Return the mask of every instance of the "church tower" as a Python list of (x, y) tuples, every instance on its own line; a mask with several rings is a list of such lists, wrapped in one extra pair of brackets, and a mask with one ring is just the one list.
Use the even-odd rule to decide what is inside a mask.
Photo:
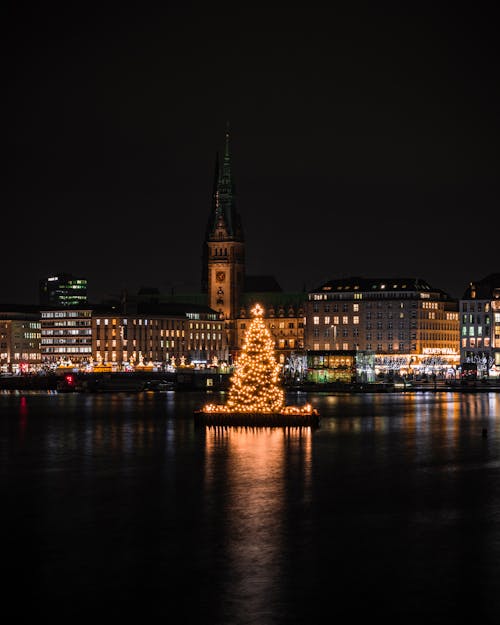
[(245, 246), (241, 219), (236, 207), (234, 186), (232, 177), (229, 144), (229, 128), (226, 129), (224, 155), (221, 165), (217, 157), (211, 213), (207, 225), (203, 258), (202, 288), (206, 290), (210, 307), (224, 315), (229, 349), (233, 351), (237, 347), (236, 343), (235, 320), (238, 315), (241, 295), (243, 290), (245, 274)]

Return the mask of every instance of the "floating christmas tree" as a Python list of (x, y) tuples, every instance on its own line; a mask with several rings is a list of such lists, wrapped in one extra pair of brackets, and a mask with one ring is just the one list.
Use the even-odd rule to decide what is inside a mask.
[[(286, 406), (284, 390), (279, 380), (280, 365), (276, 360), (274, 352), (274, 341), (263, 320), (263, 308), (257, 303), (252, 310), (253, 319), (246, 333), (241, 353), (236, 363), (234, 375), (231, 377), (227, 403), (223, 405), (207, 404), (197, 413), (202, 415), (213, 414), (247, 415), (251, 417), (258, 415), (268, 415), (272, 417), (277, 415), (288, 416), (292, 415), (301, 416), (319, 414), (308, 404), (301, 406)], [(242, 422), (240, 417), (237, 422)], [(253, 422), (250, 417), (249, 423)]]
[(254, 317), (246, 334), (241, 354), (238, 360), (231, 383), (227, 405), (230, 410), (241, 412), (280, 412), (284, 405), (284, 391), (280, 386), (278, 382), (280, 366), (276, 361), (274, 353), (274, 341), (262, 318), (263, 310), (258, 303), (251, 311)]

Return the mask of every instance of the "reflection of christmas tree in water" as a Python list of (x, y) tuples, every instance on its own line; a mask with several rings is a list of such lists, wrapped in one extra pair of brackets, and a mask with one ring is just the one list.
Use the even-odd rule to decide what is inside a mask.
[(280, 366), (276, 361), (274, 354), (274, 342), (262, 319), (263, 310), (258, 304), (251, 310), (254, 317), (246, 334), (242, 352), (237, 362), (235, 373), (231, 380), (231, 385), (227, 405), (230, 410), (247, 412), (280, 412), (284, 406), (284, 391), (278, 383)]
[[(284, 390), (279, 381), (280, 366), (275, 359), (273, 339), (263, 320), (263, 309), (258, 303), (251, 311), (254, 317), (246, 333), (242, 351), (236, 363), (234, 375), (232, 377), (226, 405), (207, 404), (196, 414), (205, 415), (244, 415), (249, 415), (248, 424), (252, 424), (254, 415), (267, 415), (271, 418), (281, 416), (282, 419), (298, 418), (305, 421), (304, 417), (309, 417), (313, 421), (318, 421), (317, 412), (310, 404), (299, 406), (286, 406)], [(230, 422), (223, 419), (221, 422)]]

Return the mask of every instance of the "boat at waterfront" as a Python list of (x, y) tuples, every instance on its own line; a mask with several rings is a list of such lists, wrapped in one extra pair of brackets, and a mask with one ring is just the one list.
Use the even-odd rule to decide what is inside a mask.
[(172, 380), (158, 379), (154, 379), (145, 382), (144, 389), (145, 391), (160, 392), (165, 392), (175, 390), (176, 386), (175, 382)]
[(133, 378), (120, 378), (103, 376), (103, 377), (86, 384), (82, 384), (78, 390), (85, 392), (140, 392), (144, 390), (145, 386), (144, 380)]

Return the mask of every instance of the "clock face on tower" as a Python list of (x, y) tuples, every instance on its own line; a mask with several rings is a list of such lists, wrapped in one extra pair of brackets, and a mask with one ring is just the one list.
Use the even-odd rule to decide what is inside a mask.
[(223, 282), (225, 279), (225, 272), (221, 271), (217, 271), (216, 274), (216, 281), (219, 282)]

